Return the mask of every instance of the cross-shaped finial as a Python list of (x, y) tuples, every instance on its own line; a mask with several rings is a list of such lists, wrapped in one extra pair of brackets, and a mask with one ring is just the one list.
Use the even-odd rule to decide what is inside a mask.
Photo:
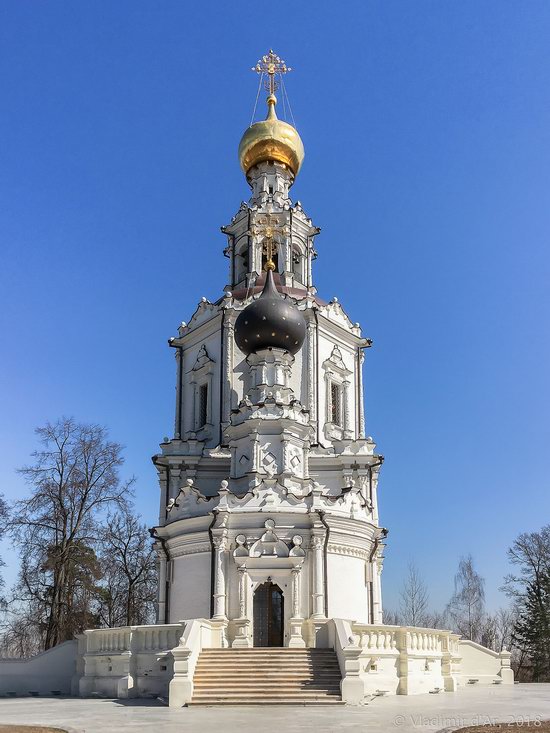
[(290, 72), (292, 69), (277, 55), (271, 49), (268, 54), (259, 59), (255, 67), (252, 67), (252, 70), (260, 74), (268, 74), (268, 79), (265, 83), (265, 89), (273, 96), (279, 85), (275, 78), (275, 74), (282, 74)]
[(269, 269), (274, 270), (275, 266), (273, 258), (277, 251), (277, 244), (274, 237), (283, 234), (283, 229), (278, 221), (276, 217), (267, 214), (252, 227), (252, 233), (256, 235), (260, 235), (264, 237), (263, 252), (266, 256), (265, 270)]

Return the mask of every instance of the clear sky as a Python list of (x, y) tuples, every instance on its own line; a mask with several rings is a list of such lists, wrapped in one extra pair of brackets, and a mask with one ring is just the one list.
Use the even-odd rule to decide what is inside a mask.
[[(486, 581), (490, 607), (505, 602), (497, 590), (507, 569), (506, 549), (518, 533), (550, 522), (549, 377), (550, 173), (550, 3), (546, 0), (379, 0), (280, 3), (113, 0), (4, 0), (0, 6), (0, 244), (2, 252), (0, 272), (0, 489), (12, 500), (26, 490), (14, 469), (26, 462), (34, 446), (33, 427), (64, 414), (109, 426), (113, 438), (125, 444), (126, 469), (137, 476), (137, 508), (152, 526), (157, 519), (158, 491), (150, 457), (173, 424), (175, 371), (173, 354), (166, 343), (181, 320), (188, 320), (201, 296), (217, 299), (228, 277), (220, 226), (227, 223), (249, 191), (236, 159), (237, 144), (250, 119), (258, 84), (250, 68), (271, 46), (295, 69), (286, 79), (294, 115), (306, 149), (305, 163), (292, 192), (323, 232), (317, 239), (316, 283), (322, 298), (336, 296), (374, 342), (365, 369), (367, 429), (386, 458), (380, 482), (381, 522), (390, 529), (383, 582), (387, 604), (394, 607), (406, 563), (414, 559), (428, 583), (433, 606), (442, 606), (449, 597), (459, 555), (471, 552)], [(6, 579), (15, 577), (15, 556), (6, 548)]]

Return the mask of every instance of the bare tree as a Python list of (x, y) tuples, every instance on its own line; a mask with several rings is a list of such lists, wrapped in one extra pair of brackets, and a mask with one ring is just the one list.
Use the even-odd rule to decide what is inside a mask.
[(428, 628), (437, 629), (447, 629), (449, 625), (448, 615), (446, 609), (442, 611), (428, 611), (424, 616), (422, 625)]
[(35, 622), (31, 615), (26, 610), (16, 609), (9, 609), (3, 620), (2, 627), (2, 633), (0, 637), (0, 657), (15, 658), (26, 658), (34, 655), (41, 651), (41, 637), (37, 631)]
[(464, 637), (474, 641), (479, 641), (481, 637), (481, 630), (484, 611), (485, 592), (484, 587), (485, 581), (475, 570), (472, 555), (460, 559), (457, 573), (454, 580), (454, 593), (448, 605), (447, 609), (456, 631)]
[(428, 600), (429, 600), (427, 587), (414, 563), (408, 564), (408, 572), (403, 584), (400, 596), (400, 613), (404, 624), (412, 626), (423, 626), (428, 609)]
[(398, 626), (402, 624), (401, 619), (399, 612), (384, 608), (383, 611), (383, 624), (394, 625)]
[(538, 586), (542, 585), (550, 574), (550, 524), (543, 527), (539, 532), (523, 533), (519, 535), (507, 552), (510, 561), (519, 571), (518, 575), (510, 574), (506, 576), (503, 590), (514, 599), (523, 598), (528, 584), (533, 583)]
[[(3, 495), (0, 494), (0, 538), (3, 536), (6, 530), (9, 525), (9, 516), (10, 516), (8, 507), (4, 499)], [(0, 591), (2, 590), (4, 585), (4, 580), (0, 575)], [(0, 607), (4, 606), (5, 602), (4, 598), (0, 596)], [(4, 563), (0, 557), (0, 567), (3, 567), (5, 563)]]
[(132, 480), (121, 482), (119, 469), (123, 463), (120, 444), (109, 441), (104, 427), (76, 423), (73, 419), (64, 418), (36, 430), (41, 446), (33, 455), (34, 463), (20, 470), (31, 488), (30, 496), (15, 503), (9, 531), (14, 541), (21, 548), (22, 562), (17, 588), (18, 600), (26, 605), (42, 635), (44, 648), (48, 649), (72, 636), (83, 628), (93, 624), (90, 607), (100, 569), (93, 549), (98, 537), (98, 520), (115, 506), (122, 506), (131, 493)]
[(102, 624), (109, 626), (142, 624), (154, 621), (157, 589), (156, 555), (151, 544), (150, 535), (146, 525), (140, 522), (140, 517), (134, 515), (131, 506), (126, 506), (114, 515), (109, 517), (100, 534), (100, 560), (102, 568), (103, 582), (98, 594), (98, 611)]

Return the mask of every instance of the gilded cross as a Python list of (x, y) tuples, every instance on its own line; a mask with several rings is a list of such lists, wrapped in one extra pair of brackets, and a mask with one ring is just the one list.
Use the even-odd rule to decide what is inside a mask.
[(268, 79), (265, 83), (265, 89), (273, 96), (279, 85), (275, 78), (276, 73), (281, 75), (292, 71), (291, 67), (288, 67), (282, 59), (271, 50), (259, 60), (254, 68), (253, 66), (251, 70), (261, 74), (268, 74)]
[(275, 265), (273, 261), (273, 257), (277, 252), (277, 244), (274, 240), (277, 235), (283, 234), (283, 230), (280, 225), (276, 217), (268, 214), (252, 226), (252, 235), (263, 235), (264, 239), (262, 254), (266, 255), (266, 262), (265, 269), (275, 269)]

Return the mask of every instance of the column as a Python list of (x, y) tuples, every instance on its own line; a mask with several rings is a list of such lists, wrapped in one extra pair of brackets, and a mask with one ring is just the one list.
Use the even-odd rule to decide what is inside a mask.
[(260, 460), (259, 459), (259, 439), (257, 433), (253, 433), (251, 436), (251, 450), (252, 454), (251, 459), (251, 472), (258, 472)]
[(313, 248), (313, 238), (309, 236), (307, 241), (306, 258), (306, 265), (307, 269), (306, 276), (306, 284), (311, 288), (312, 280), (312, 272)]
[(238, 568), (239, 584), (239, 618), (234, 620), (235, 637), (232, 643), (232, 648), (248, 648), (252, 646), (252, 641), (250, 635), (250, 627), (251, 623), (248, 617), (247, 599), (249, 578), (246, 566), (244, 565)]
[(293, 610), (292, 614), (294, 618), (301, 618), (300, 607), (300, 575), (301, 567), (296, 567), (292, 569), (292, 608)]
[(161, 525), (163, 525), (166, 517), (166, 507), (170, 497), (168, 491), (169, 487), (168, 472), (168, 468), (157, 464), (156, 467), (160, 489), (159, 523)]
[(214, 608), (213, 619), (226, 620), (226, 593), (225, 570), (225, 553), (227, 540), (225, 535), (213, 537), (214, 551), (215, 551), (214, 574)]
[(313, 600), (313, 618), (325, 618), (324, 601), (324, 573), (323, 552), (324, 536), (320, 535), (313, 535), (311, 539), (311, 545), (313, 552), (313, 592), (312, 596)]
[(177, 367), (176, 402), (174, 436), (177, 440), (181, 437), (182, 427), (181, 411), (182, 403), (182, 394), (181, 394), (183, 366), (182, 361), (182, 351), (181, 347), (178, 347), (175, 354)]
[(316, 335), (315, 322), (312, 320), (307, 322), (307, 406), (310, 412), (310, 418), (312, 421), (316, 419), (316, 384), (315, 361), (315, 341)]
[(244, 566), (238, 568), (239, 580), (239, 618), (246, 618), (247, 614), (247, 600), (246, 596), (247, 592), (247, 580), (248, 576), (246, 567)]
[(302, 634), (302, 630), (303, 620), (300, 607), (301, 603), (300, 586), (300, 581), (301, 565), (296, 567), (292, 568), (292, 616), (290, 620), (290, 634), (288, 646), (292, 648), (305, 648), (305, 641)]
[(196, 416), (197, 412), (196, 408), (197, 394), (196, 383), (194, 379), (192, 378), (189, 383), (190, 385), (190, 398), (189, 402), (190, 406), (190, 413), (188, 419), (188, 423), (189, 427), (187, 433), (194, 433), (196, 429)]
[(290, 465), (289, 458), (289, 442), (287, 438), (283, 436), (282, 441), (282, 460), (281, 473), (292, 473), (292, 469)]
[(359, 424), (359, 439), (365, 439), (365, 426), (364, 403), (364, 399), (362, 383), (362, 371), (364, 359), (364, 353), (361, 349), (360, 351), (358, 369), (358, 380)]
[(279, 270), (284, 273), (291, 276), (293, 273), (292, 250), (290, 237), (284, 237), (283, 241), (280, 244)]
[(353, 432), (350, 428), (350, 421), (349, 398), (349, 394), (350, 382), (346, 380), (343, 383), (343, 417), (344, 437), (353, 437)]
[(376, 558), (373, 564), (373, 583), (374, 599), (373, 608), (374, 616), (373, 623), (382, 623), (382, 599), (381, 582), (382, 564), (379, 558)]
[(229, 425), (230, 419), (230, 413), (232, 405), (232, 385), (233, 363), (234, 325), (228, 319), (227, 313), (224, 323), (224, 344), (223, 363), (224, 375), (223, 382), (222, 413), (221, 420), (223, 426)]
[(262, 244), (259, 237), (255, 236), (251, 237), (252, 241), (250, 249), (250, 254), (249, 269), (250, 273), (262, 273)]
[(167, 565), (166, 558), (159, 555), (158, 559), (159, 569), (158, 596), (157, 611), (157, 624), (163, 624), (168, 623), (168, 619), (166, 619), (166, 575)]

